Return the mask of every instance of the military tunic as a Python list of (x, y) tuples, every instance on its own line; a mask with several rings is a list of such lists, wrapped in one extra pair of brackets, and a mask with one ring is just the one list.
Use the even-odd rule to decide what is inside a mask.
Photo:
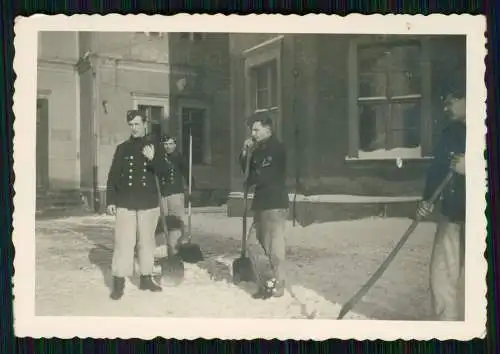
[(184, 193), (184, 181), (189, 181), (189, 167), (187, 162), (183, 156), (180, 153), (176, 152), (169, 154), (166, 153), (163, 148), (162, 152), (164, 161), (167, 163), (167, 170), (161, 181), (162, 196), (167, 196), (182, 193)]
[[(443, 131), (439, 141), (434, 151), (434, 159), (427, 174), (426, 185), (423, 194), (423, 199), (428, 199), (445, 177), (449, 170), (451, 158), (454, 154), (464, 154), (466, 146), (466, 128), (464, 123), (457, 121), (452, 121)], [(465, 177), (456, 173), (451, 182), (443, 193), (442, 207), (441, 211), (444, 216), (448, 217), (450, 221), (463, 222), (465, 219)]]
[(158, 146), (155, 146), (155, 154), (152, 161), (147, 160), (142, 151), (145, 146), (149, 144), (155, 145), (149, 137), (137, 138), (131, 138), (116, 147), (108, 177), (107, 188), (107, 205), (116, 205), (116, 211), (113, 258), (112, 259), (112, 274), (116, 277), (125, 277), (133, 275), (134, 251), (137, 241), (138, 245), (139, 271), (141, 275), (151, 275), (153, 271), (155, 242), (155, 226), (159, 216), (159, 202), (155, 179), (155, 172), (161, 178), (167, 170), (167, 165), (162, 161)]
[(153, 143), (147, 137), (141, 138), (131, 138), (116, 147), (108, 177), (107, 188), (107, 205), (116, 205), (117, 208), (124, 208), (134, 210), (144, 210), (158, 207), (158, 200), (154, 176), (155, 170), (161, 179), (169, 172), (169, 166), (164, 163), (159, 152), (160, 146), (155, 146), (155, 156), (152, 161), (148, 161), (144, 156), (142, 151), (145, 146)]
[[(268, 140), (258, 145), (253, 152), (251, 158), (249, 176), (248, 182), (249, 186), (255, 186), (254, 196), (252, 204), (252, 210), (288, 209), (289, 200), (285, 182), (286, 180), (286, 153), (282, 144), (272, 135)], [(239, 159), (243, 173), (245, 166), (245, 159), (241, 153)]]

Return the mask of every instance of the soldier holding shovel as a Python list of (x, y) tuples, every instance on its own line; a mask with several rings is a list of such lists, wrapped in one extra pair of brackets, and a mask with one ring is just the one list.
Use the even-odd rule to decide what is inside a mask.
[(248, 123), (252, 130), (252, 137), (246, 140), (239, 158), (242, 169), (244, 170), (247, 156), (252, 150), (249, 169), (248, 186), (255, 186), (252, 208), (254, 215), (254, 223), (258, 241), (264, 250), (269, 260), (273, 274), (272, 278), (254, 294), (254, 298), (266, 299), (266, 298), (283, 296), (285, 288), (284, 264), (286, 251), (285, 236), (285, 225), (287, 217), (289, 200), (285, 185), (286, 171), (286, 152), (281, 142), (274, 136), (272, 127), (273, 123), (271, 118), (266, 115), (262, 114), (255, 117)]
[[(450, 114), (451, 122), (444, 130), (436, 148), (433, 162), (428, 172), (426, 184), (422, 200), (426, 200), (450, 169), (454, 171), (454, 177), (449, 185), (443, 192), (441, 210), (435, 236), (430, 265), (430, 283), (433, 315), (439, 320), (464, 321), (464, 266), (465, 244), (465, 163), (466, 129), (465, 118), (466, 114), (465, 93), (459, 89), (447, 95), (445, 102), (445, 110)], [(434, 206), (422, 201), (417, 211), (421, 217), (428, 216), (433, 210)]]
[(112, 263), (113, 287), (110, 297), (114, 300), (120, 299), (124, 294), (125, 277), (133, 276), (134, 260), (134, 250), (138, 237), (138, 252), (140, 276), (140, 289), (156, 292), (163, 289), (154, 283), (152, 277), (154, 261), (155, 239), (155, 227), (159, 214), (159, 205), (155, 183), (155, 174), (164, 175), (167, 171), (160, 155), (151, 140), (146, 137), (146, 118), (139, 110), (127, 111), (126, 119), (131, 131), (131, 137), (117, 146), (112, 161), (107, 183), (107, 212), (116, 217), (115, 225), (114, 244)]
[(465, 253), (465, 216), (466, 212), (465, 183), (466, 116), (466, 103), (464, 87), (458, 87), (449, 93), (444, 101), (446, 112), (450, 115), (451, 121), (443, 131), (433, 154), (434, 159), (428, 171), (422, 200), (416, 211), (417, 216), (400, 240), (383, 263), (363, 286), (342, 308), (337, 319), (341, 319), (365, 295), (382, 275), (422, 219), (428, 216), (433, 212), (435, 203), (441, 198), (441, 210), (435, 235), (430, 264), (430, 285), (432, 304), (432, 309), (435, 320), (456, 321), (463, 321), (465, 309), (464, 267)]
[[(188, 182), (189, 176), (189, 167), (185, 158), (178, 152), (176, 138), (164, 134), (161, 138), (162, 148), (162, 157), (166, 163), (169, 172), (160, 179), (162, 202), (165, 210), (167, 214), (166, 219), (166, 223), (169, 230), (165, 230), (168, 235), (167, 239), (168, 245), (177, 254), (179, 250), (183, 229), (185, 214), (185, 202), (184, 181)], [(159, 219), (156, 230), (157, 235), (162, 226)], [(158, 248), (156, 252), (162, 253), (163, 248)]]

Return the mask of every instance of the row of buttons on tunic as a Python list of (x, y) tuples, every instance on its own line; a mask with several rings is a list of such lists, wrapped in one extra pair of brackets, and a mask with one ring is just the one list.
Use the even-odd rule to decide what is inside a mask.
[[(175, 173), (171, 171), (169, 177), (169, 183), (173, 183), (174, 181), (174, 179)], [(165, 178), (163, 177), (161, 180), (162, 184), (165, 184), (167, 182)]]
[[(169, 183), (173, 183), (174, 181), (175, 173), (175, 169), (173, 168), (170, 169), (169, 178)], [(162, 178), (162, 184), (165, 184), (166, 182), (165, 178)], [(166, 154), (165, 159), (167, 162), (168, 160), (168, 158)]]
[[(129, 162), (130, 170), (129, 168), (129, 173), (134, 173), (133, 164), (134, 166), (133, 162)], [(146, 175), (143, 174), (142, 177), (142, 185), (145, 186), (147, 185), (146, 181)], [(131, 160), (135, 159), (134, 158), (134, 156), (128, 156), (130, 157), (126, 157), (126, 159)], [(132, 180), (133, 178), (134, 177), (130, 174), (129, 175), (129, 179)], [(129, 181), (128, 185), (131, 186), (133, 185), (132, 181)], [(143, 172), (147, 172), (147, 168), (143, 168)], [(147, 166), (147, 164), (148, 163), (144, 162), (144, 166)]]

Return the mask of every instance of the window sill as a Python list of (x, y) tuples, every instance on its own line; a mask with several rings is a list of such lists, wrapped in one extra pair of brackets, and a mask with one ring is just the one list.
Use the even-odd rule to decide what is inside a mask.
[(396, 148), (388, 150), (384, 149), (381, 149), (370, 151), (357, 150), (357, 157), (350, 156), (345, 159), (363, 160), (373, 161), (386, 160), (401, 160), (405, 161), (410, 160), (427, 160), (431, 156), (423, 156), (422, 152), (421, 147), (416, 147), (412, 148)]
[(276, 106), (268, 108), (263, 108), (255, 109), (254, 112), (256, 114), (265, 112), (269, 112), (276, 111), (280, 108)]
[[(421, 200), (421, 196), (384, 196), (362, 195), (351, 195), (329, 194), (307, 195), (297, 194), (295, 198), (296, 202), (322, 203), (345, 204), (365, 204), (372, 203), (376, 204), (387, 203), (400, 203), (417, 202)], [(231, 199), (243, 199), (244, 195), (242, 192), (233, 191), (227, 196)], [(289, 202), (293, 202), (295, 195), (294, 193), (288, 193)], [(246, 196), (251, 201), (254, 197), (254, 193), (250, 193)]]
[(433, 159), (435, 158), (431, 156), (415, 157), (403, 157), (405, 156), (397, 157), (391, 156), (369, 157), (352, 157), (346, 156), (344, 161), (391, 161), (396, 160), (399, 158), (404, 161), (428, 161)]

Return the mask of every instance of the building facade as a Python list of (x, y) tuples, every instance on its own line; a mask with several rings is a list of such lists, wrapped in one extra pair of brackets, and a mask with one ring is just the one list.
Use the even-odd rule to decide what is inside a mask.
[[(187, 119), (193, 119), (193, 170), (199, 191), (215, 194), (218, 200), (228, 199), (228, 215), (241, 215), (243, 175), (237, 163), (237, 156), (248, 131), (244, 121), (255, 112), (266, 112), (274, 118), (276, 135), (287, 145), (287, 184), (290, 192), (308, 195), (334, 194), (374, 197), (406, 197), (413, 202), (420, 195), (425, 171), (429, 164), (435, 139), (445, 122), (441, 100), (448, 87), (465, 82), (465, 36), (420, 36), (313, 34), (269, 34), (102, 32), (63, 32), (39, 33), (37, 100), (37, 191), (73, 191), (78, 199), (81, 193), (94, 209), (103, 211), (107, 176), (115, 146), (127, 138), (129, 133), (125, 118), (126, 111), (135, 108), (145, 111), (150, 121), (149, 130), (154, 134), (165, 132), (177, 136), (179, 148), (187, 154), (188, 142), (185, 126)], [(396, 163), (397, 159), (404, 160), (401, 168)]]
[[(407, 196), (413, 202), (421, 193), (426, 169), (432, 156), (433, 144), (445, 121), (442, 102), (442, 98), (448, 87), (465, 83), (465, 36), (421, 36), (302, 34), (230, 34), (229, 46), (231, 61), (231, 111), (232, 123), (231, 192), (229, 198), (230, 215), (240, 215), (243, 176), (236, 162), (243, 141), (248, 133), (244, 120), (255, 112), (267, 111), (274, 119), (276, 135), (284, 142), (288, 156), (287, 167), (289, 192), (294, 194), (297, 184), (299, 194), (314, 195), (325, 194), (385, 197)], [(401, 168), (395, 163), (399, 158), (404, 162)]]
[(128, 138), (129, 131), (125, 118), (127, 109), (139, 109), (145, 112), (149, 120), (148, 130), (153, 134), (166, 133), (178, 137), (178, 147), (184, 154), (188, 154), (188, 136), (184, 128), (188, 120), (192, 118), (193, 150), (193, 173), (197, 178), (197, 189), (208, 191), (227, 191), (229, 184), (229, 140), (218, 137), (230, 135), (229, 106), (229, 83), (228, 34), (210, 33), (80, 32), (40, 32), (39, 37), (37, 99), (37, 191), (73, 191), (83, 195), (94, 210), (102, 210), (105, 204), (105, 191), (107, 176), (115, 146)]

